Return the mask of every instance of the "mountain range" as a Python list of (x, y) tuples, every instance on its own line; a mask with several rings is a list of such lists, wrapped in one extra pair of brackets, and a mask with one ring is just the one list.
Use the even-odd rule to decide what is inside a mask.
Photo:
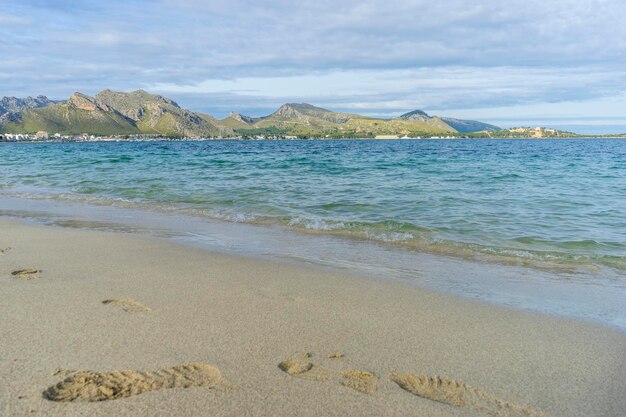
[(56, 102), (50, 100), (45, 96), (37, 96), (36, 98), (28, 97), (24, 99), (13, 97), (3, 97), (0, 101), (0, 126), (4, 125), (10, 122), (19, 120), (22, 111), (27, 109), (45, 107)]
[(77, 92), (64, 101), (54, 101), (42, 96), (25, 98), (5, 97), (0, 100), (0, 132), (11, 133), (34, 133), (38, 131), (65, 134), (123, 135), (142, 134), (182, 137), (229, 137), (261, 134), (306, 137), (354, 137), (455, 135), (474, 132), (500, 130), (497, 126), (475, 121), (428, 115), (419, 109), (391, 119), (375, 118), (356, 114), (336, 112), (304, 103), (286, 103), (271, 114), (260, 118), (234, 113), (223, 119), (219, 120), (209, 115), (182, 108), (174, 101), (168, 98), (141, 90), (128, 93), (106, 89), (93, 97)]

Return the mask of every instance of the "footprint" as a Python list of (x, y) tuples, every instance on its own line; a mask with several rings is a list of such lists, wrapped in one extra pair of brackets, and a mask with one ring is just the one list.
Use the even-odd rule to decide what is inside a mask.
[(151, 309), (132, 299), (128, 298), (117, 298), (113, 299), (108, 299), (101, 302), (106, 305), (112, 304), (116, 306), (127, 312), (133, 313), (146, 312), (152, 311)]
[(195, 387), (216, 388), (226, 387), (224, 380), (219, 369), (207, 364), (192, 364), (163, 369), (154, 372), (122, 371), (102, 372), (82, 371), (74, 372), (56, 385), (51, 386), (43, 392), (43, 396), (51, 401), (66, 402), (80, 401), (89, 402), (112, 400), (162, 389)]
[(10, 247), (5, 247), (7, 248), (0, 249), (0, 254), (4, 254), (13, 249)]
[(324, 371), (319, 367), (314, 365), (310, 360), (313, 355), (309, 353), (296, 354), (294, 358), (288, 359), (279, 363), (278, 366), (284, 372), (292, 376), (296, 376), (308, 379), (314, 379), (318, 380), (327, 378)]
[(375, 375), (371, 373), (366, 371), (356, 370), (351, 370), (343, 373), (343, 379), (341, 383), (345, 386), (366, 394), (374, 394), (377, 390), (377, 379)]
[(23, 269), (12, 271), (11, 274), (15, 277), (20, 279), (27, 280), (33, 279), (38, 277), (42, 270), (27, 268), (29, 269)]
[[(288, 374), (292, 376), (308, 379), (319, 380), (325, 380), (332, 379), (339, 382), (344, 386), (366, 394), (374, 394), (377, 390), (377, 383), (378, 379), (373, 373), (360, 370), (349, 370), (342, 372), (337, 369), (337, 366), (325, 366), (314, 364), (310, 359), (314, 356), (310, 353), (298, 354), (295, 358), (283, 361), (278, 364), (279, 368)], [(332, 360), (340, 359), (344, 357), (343, 353), (338, 352), (327, 355), (327, 359)]]
[(404, 390), (417, 396), (453, 406), (470, 408), (494, 417), (547, 417), (542, 413), (521, 405), (506, 402), (499, 399), (486, 392), (467, 384), (437, 376), (417, 376), (409, 374), (402, 374), (392, 371), (390, 378)]

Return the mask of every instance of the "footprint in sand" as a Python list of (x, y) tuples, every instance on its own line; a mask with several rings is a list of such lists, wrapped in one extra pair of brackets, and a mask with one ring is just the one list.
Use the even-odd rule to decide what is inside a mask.
[(377, 390), (377, 380), (376, 376), (372, 373), (367, 371), (355, 370), (350, 370), (342, 373), (343, 379), (341, 383), (345, 386), (366, 394), (374, 394)]
[(0, 249), (0, 255), (4, 254), (13, 249), (10, 247), (5, 247), (7, 248)]
[(116, 298), (114, 299), (109, 299), (102, 301), (103, 304), (108, 305), (113, 305), (118, 307), (127, 312), (132, 313), (136, 313), (147, 312), (151, 311), (151, 309), (132, 299), (128, 298)]
[(467, 384), (437, 376), (419, 376), (408, 374), (402, 374), (392, 371), (390, 378), (404, 390), (417, 396), (457, 407), (466, 407), (494, 417), (546, 417), (546, 415), (528, 407), (503, 401), (486, 392)]
[(32, 279), (37, 278), (42, 271), (43, 270), (27, 268), (29, 269), (25, 269), (15, 270), (11, 272), (11, 275), (19, 279), (28, 280)]
[[(351, 369), (342, 372), (326, 366), (315, 364), (312, 361), (313, 354), (309, 353), (303, 353), (281, 362), (277, 365), (280, 369), (291, 376), (307, 379), (316, 380), (327, 380), (331, 379), (338, 380), (340, 384), (344, 386), (366, 394), (374, 394), (377, 390), (378, 379), (373, 373), (366, 371)], [(339, 352), (328, 354), (327, 359), (336, 361), (336, 360), (344, 358), (345, 355)]]
[(66, 402), (80, 401), (85, 402), (93, 402), (117, 399), (163, 389), (198, 387), (213, 389), (229, 388), (218, 368), (207, 364), (190, 364), (149, 372), (130, 371), (132, 370), (104, 372), (82, 371), (73, 372), (63, 380), (44, 391), (43, 396), (51, 401)]
[[(292, 376), (304, 377), (308, 379), (326, 379), (324, 372), (319, 372), (324, 370), (318, 367), (308, 360), (314, 356), (310, 353), (302, 353), (294, 356), (294, 358), (288, 359), (279, 363), (278, 366), (281, 370)], [(311, 372), (314, 367), (315, 371)]]

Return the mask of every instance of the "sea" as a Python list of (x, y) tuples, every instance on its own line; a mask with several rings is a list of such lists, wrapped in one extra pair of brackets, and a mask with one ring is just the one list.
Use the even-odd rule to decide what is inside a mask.
[(51, 143), (0, 143), (0, 218), (65, 227), (142, 234), (214, 251), (258, 257), (405, 282), (462, 297), (532, 311), (586, 320), (626, 330), (626, 140), (618, 139), (436, 140), (313, 140), (269, 141), (219, 140), (191, 141)]

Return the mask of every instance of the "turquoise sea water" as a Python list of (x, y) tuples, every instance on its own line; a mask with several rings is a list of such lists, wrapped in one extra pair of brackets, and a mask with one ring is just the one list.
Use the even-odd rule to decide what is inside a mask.
[(492, 265), (506, 265), (553, 273), (590, 282), (608, 282), (626, 289), (626, 140), (567, 140), (560, 140), (280, 141), (118, 142), (82, 143), (0, 143), (0, 198), (69, 201), (166, 213), (170, 216), (251, 224), (284, 230), (315, 239), (321, 235), (384, 246), (386, 251), (431, 255)]
[(626, 271), (626, 140), (516, 140), (512, 141), (334, 141), (255, 142), (231, 141), (210, 142), (1, 144), (0, 149), (0, 186), (3, 192), (22, 193), (29, 196), (51, 196), (130, 205), (135, 204), (240, 222), (274, 224), (304, 232), (337, 234), (387, 242), (418, 250), (504, 262), (523, 262), (536, 265), (572, 267), (607, 267)]

